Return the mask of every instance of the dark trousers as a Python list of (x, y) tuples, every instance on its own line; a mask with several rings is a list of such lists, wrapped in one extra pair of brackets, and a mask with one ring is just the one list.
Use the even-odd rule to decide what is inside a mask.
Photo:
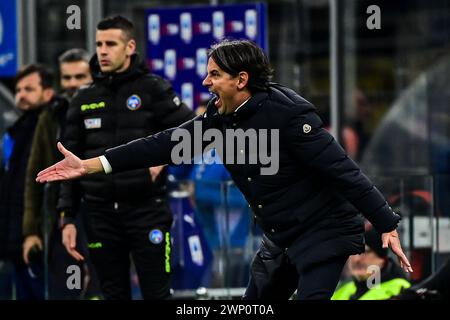
[(44, 275), (44, 268), (43, 261), (35, 263), (31, 266), (26, 265), (23, 260), (20, 255), (20, 257), (12, 260), (13, 268), (13, 273), (15, 285), (16, 293), (16, 300), (44, 300), (45, 296)]
[[(86, 258), (83, 262), (79, 262), (69, 255), (62, 242), (62, 231), (56, 226), (54, 226), (54, 231), (49, 241), (49, 275), (48, 279), (49, 283), (48, 287), (50, 300), (67, 300), (90, 299), (97, 299), (100, 295), (100, 288), (98, 278), (91, 261), (88, 251), (84, 223), (85, 211), (80, 211), (77, 215), (77, 219), (76, 223), (77, 233), (76, 245), (77, 251)], [(79, 266), (81, 273), (81, 289), (73, 288), (69, 289), (66, 282), (69, 276), (67, 272), (69, 266)]]
[(147, 204), (142, 206), (136, 205), (131, 206), (123, 205), (100, 206), (88, 205), (88, 212), (86, 216), (86, 228), (89, 245), (89, 253), (99, 278), (101, 289), (105, 299), (110, 300), (131, 300), (130, 267), (130, 256), (133, 260), (139, 281), (142, 297), (146, 299), (166, 299), (170, 297), (171, 262), (170, 257), (170, 230), (171, 220), (166, 222), (159, 221), (155, 223), (155, 217), (161, 216), (163, 210), (169, 210), (165, 203), (155, 203), (151, 206)]
[(305, 269), (300, 268), (298, 263), (289, 259), (285, 252), (285, 248), (280, 248), (263, 235), (262, 243), (252, 263), (251, 268), (249, 284), (243, 298), (245, 300), (267, 299), (278, 300), (286, 300), (290, 298), (297, 289), (297, 299), (302, 300), (329, 300), (333, 294), (338, 282), (343, 268), (347, 260), (348, 256), (334, 258), (324, 262), (313, 265)]

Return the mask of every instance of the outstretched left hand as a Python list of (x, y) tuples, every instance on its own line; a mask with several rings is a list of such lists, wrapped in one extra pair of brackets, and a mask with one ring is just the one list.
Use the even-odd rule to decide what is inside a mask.
[(400, 242), (399, 236), (396, 230), (392, 230), (394, 231), (384, 233), (380, 236), (382, 237), (383, 248), (387, 248), (389, 247), (397, 256), (399, 260), (400, 265), (406, 273), (407, 272), (413, 272), (413, 270), (409, 261), (403, 251)]
[(83, 161), (71, 152), (66, 149), (59, 141), (57, 147), (60, 152), (64, 155), (64, 159), (49, 167), (39, 172), (36, 179), (37, 182), (43, 183), (61, 180), (65, 180), (78, 178), (88, 173), (86, 169), (83, 165)]

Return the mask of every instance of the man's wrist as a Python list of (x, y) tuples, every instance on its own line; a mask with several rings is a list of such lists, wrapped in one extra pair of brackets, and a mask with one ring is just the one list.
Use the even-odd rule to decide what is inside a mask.
[(109, 162), (105, 156), (103, 155), (99, 157), (99, 159), (101, 163), (103, 169), (106, 174), (108, 174), (112, 172), (112, 168)]
[[(112, 171), (107, 172), (104, 167), (102, 161), (101, 162), (100, 157), (95, 157), (97, 158), (92, 158), (84, 160), (82, 160), (82, 165), (86, 173), (86, 174), (90, 174), (102, 172), (108, 173)], [(109, 162), (105, 161), (109, 164)], [(111, 166), (108, 167), (111, 168)]]
[(67, 216), (67, 212), (68, 211), (64, 210), (60, 212), (59, 223), (59, 227), (61, 230), (64, 229), (65, 226), (69, 224), (75, 224), (75, 217), (69, 216)]

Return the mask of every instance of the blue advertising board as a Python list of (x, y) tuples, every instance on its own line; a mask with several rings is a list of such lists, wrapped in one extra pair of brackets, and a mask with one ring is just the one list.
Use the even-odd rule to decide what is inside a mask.
[(17, 70), (18, 64), (17, 34), (16, 5), (16, 0), (2, 0), (0, 3), (0, 77), (11, 77), (15, 75)]
[(154, 8), (146, 10), (147, 32), (147, 47), (146, 58), (147, 64), (152, 71), (170, 81), (177, 92), (188, 106), (195, 109), (201, 101), (211, 98), (206, 88), (201, 85), (207, 73), (207, 50), (214, 43), (224, 38), (243, 39), (250, 39), (267, 51), (266, 14), (266, 6), (262, 3), (249, 4), (210, 6), (192, 6), (169, 8)]

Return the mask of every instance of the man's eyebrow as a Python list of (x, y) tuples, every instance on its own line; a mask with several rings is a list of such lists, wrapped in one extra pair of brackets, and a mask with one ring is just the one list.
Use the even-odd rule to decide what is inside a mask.
[(116, 44), (119, 42), (115, 40), (100, 40), (96, 41), (96, 43), (97, 45), (102, 43), (111, 44)]

